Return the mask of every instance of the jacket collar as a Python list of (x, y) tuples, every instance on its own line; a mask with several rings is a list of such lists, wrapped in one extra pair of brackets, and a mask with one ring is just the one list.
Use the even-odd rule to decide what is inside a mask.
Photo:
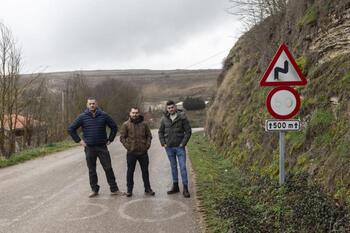
[(144, 117), (141, 115), (140, 114), (138, 118), (134, 120), (129, 117), (129, 121), (132, 123), (136, 124), (140, 123), (144, 121)]
[[(177, 109), (176, 113), (177, 115), (173, 122), (177, 121), (179, 118), (180, 120), (180, 118), (184, 113), (182, 110), (178, 109)], [(166, 111), (165, 113), (164, 111), (164, 116), (170, 120), (171, 120), (170, 117), (170, 113)]]
[[(96, 108), (95, 117), (99, 116), (99, 114), (100, 116), (102, 112), (100, 108)], [(89, 110), (90, 109), (86, 109), (84, 112), (90, 116), (93, 117), (92, 111), (91, 113)]]

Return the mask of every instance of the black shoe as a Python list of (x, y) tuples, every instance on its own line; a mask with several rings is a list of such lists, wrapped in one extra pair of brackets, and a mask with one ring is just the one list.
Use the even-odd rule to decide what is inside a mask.
[(132, 197), (132, 192), (127, 192), (126, 195), (128, 197)]
[(149, 189), (145, 191), (145, 195), (154, 196), (155, 194), (155, 192), (151, 189)]
[(179, 192), (180, 190), (179, 189), (178, 182), (174, 182), (172, 187), (171, 190), (167, 191), (167, 194), (174, 194)]
[(188, 190), (188, 186), (186, 185), (184, 185), (183, 192), (183, 196), (186, 198), (190, 198), (190, 194)]

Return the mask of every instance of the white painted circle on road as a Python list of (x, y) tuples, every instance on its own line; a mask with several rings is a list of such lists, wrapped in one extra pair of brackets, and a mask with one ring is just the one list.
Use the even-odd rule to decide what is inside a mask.
[[(68, 216), (67, 216), (62, 220), (65, 221), (72, 221), (85, 220), (97, 217), (103, 215), (109, 211), (109, 208), (102, 204), (92, 203), (83, 203), (85, 204), (81, 204), (71, 207), (75, 207), (75, 209), (69, 209), (66, 211)], [(84, 213), (83, 216), (75, 217), (76, 216), (83, 212)], [(86, 212), (90, 213), (92, 214), (86, 214)]]
[[(147, 223), (160, 222), (171, 220), (178, 218), (186, 214), (189, 210), (188, 206), (183, 203), (182, 202), (168, 199), (137, 199), (123, 204), (118, 211), (121, 217), (128, 220), (136, 222), (143, 222)], [(147, 216), (151, 214), (153, 216)], [(168, 214), (172, 211), (173, 213)]]
[(7, 226), (11, 225), (12, 220), (11, 222), (9, 219), (3, 218), (5, 219), (0, 218), (0, 226)]

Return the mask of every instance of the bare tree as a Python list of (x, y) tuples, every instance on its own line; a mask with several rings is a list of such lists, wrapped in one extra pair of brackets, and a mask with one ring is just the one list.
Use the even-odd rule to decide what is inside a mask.
[(249, 28), (257, 24), (269, 16), (272, 16), (284, 11), (286, 8), (287, 0), (228, 0), (233, 4), (228, 10), (229, 13), (239, 16), (240, 18), (246, 25)]
[(135, 106), (141, 107), (142, 98), (141, 93), (142, 92), (129, 82), (113, 79), (107, 79), (96, 86), (92, 90), (91, 94), (97, 98), (99, 105), (113, 117), (119, 123), (127, 119), (129, 110), (130, 107)]
[(25, 129), (25, 146), (37, 146), (44, 143), (48, 143), (60, 141), (67, 136), (67, 127), (85, 108), (86, 100), (89, 96), (93, 96), (97, 98), (99, 105), (120, 123), (127, 117), (130, 106), (140, 106), (141, 97), (139, 92), (134, 86), (129, 83), (118, 80), (106, 80), (94, 86), (90, 85), (86, 78), (79, 72), (74, 72), (70, 78), (66, 79), (62, 87), (58, 88), (52, 87), (46, 79), (41, 79), (25, 91), (23, 99), (27, 99), (25, 106), (20, 114), (24, 114), (28, 120)]
[(0, 94), (0, 153), (6, 157), (9, 157), (15, 150), (15, 131), (17, 119), (18, 109), (18, 101), (20, 93), (18, 82), (20, 66), (21, 56), (20, 50), (16, 48), (16, 44), (12, 36), (11, 32), (4, 24), (0, 23)]
[(82, 112), (85, 103), (87, 98), (91, 95), (91, 88), (88, 84), (88, 82), (85, 77), (81, 72), (74, 72), (71, 78), (67, 79), (61, 93), (61, 101), (62, 123), (65, 129), (70, 122), (72, 122), (78, 114)]
[(72, 77), (66, 80), (62, 88), (58, 89), (50, 86), (49, 82), (38, 75), (34, 75), (27, 80), (20, 79), (19, 75), (20, 71), (21, 52), (17, 47), (10, 30), (4, 25), (0, 23), (0, 155), (10, 157), (16, 150), (16, 135), (19, 124), (21, 129), (22, 148), (41, 145), (41, 144), (59, 141), (67, 136), (66, 130), (67, 126), (84, 108), (87, 97), (92, 96), (96, 96), (101, 106), (120, 122), (127, 116), (129, 106), (139, 106), (142, 100), (140, 93), (134, 86), (129, 83), (116, 80), (107, 80), (94, 87), (89, 86), (86, 80), (82, 74), (78, 72), (74, 73)]
[(37, 146), (46, 143), (50, 143), (60, 141), (67, 136), (67, 125), (74, 120), (77, 115), (82, 112), (86, 100), (90, 93), (90, 89), (84, 76), (80, 73), (73, 73), (72, 77), (65, 80), (63, 86), (59, 88), (52, 87), (45, 78), (40, 79), (39, 85), (26, 90), (26, 98), (31, 100), (26, 104), (26, 108), (24, 111), (28, 119), (31, 119), (31, 124), (27, 124), (27, 130), (25, 135), (27, 146)]
[(35, 83), (35, 84), (30, 87), (25, 89), (21, 96), (21, 115), (23, 115), (25, 120), (25, 124), (23, 126), (24, 133), (23, 135), (24, 139), (24, 143), (23, 147), (28, 147), (41, 145), (43, 143), (47, 143), (48, 139), (47, 125), (46, 121), (49, 116), (51, 117), (55, 111), (53, 111), (53, 103), (50, 97), (51, 94), (46, 79), (40, 79), (38, 78)]

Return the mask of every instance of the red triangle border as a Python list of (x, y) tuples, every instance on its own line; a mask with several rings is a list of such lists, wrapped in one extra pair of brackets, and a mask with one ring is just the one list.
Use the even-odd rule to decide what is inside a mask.
[[(283, 43), (282, 43), (279, 48), (265, 72), (261, 80), (260, 81), (260, 86), (286, 86), (297, 85), (301, 86), (307, 84), (307, 80), (306, 79), (299, 68), (290, 52), (289, 51), (287, 46)], [(296, 81), (276, 82), (266, 82), (267, 79), (275, 65), (280, 56), (283, 51), (285, 52), (288, 58), (292, 64), (298, 75), (301, 80), (300, 81)]]

